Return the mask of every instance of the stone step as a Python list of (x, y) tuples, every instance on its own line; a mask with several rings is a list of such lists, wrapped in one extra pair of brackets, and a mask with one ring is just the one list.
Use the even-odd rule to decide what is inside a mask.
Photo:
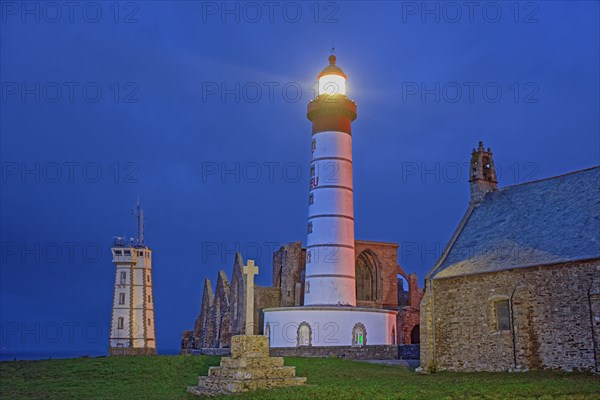
[(196, 394), (200, 394), (209, 395), (214, 394), (235, 393), (249, 391), (253, 391), (258, 389), (284, 387), (301, 385), (306, 382), (306, 378), (302, 377), (293, 377), (274, 379), (255, 379), (249, 380), (245, 379), (241, 380), (233, 379), (223, 379), (212, 377), (201, 377), (197, 387), (189, 387), (188, 392)]
[(279, 367), (284, 365), (284, 357), (265, 357), (243, 358), (239, 358), (223, 357), (221, 359), (220, 366), (224, 368), (266, 368)]
[(209, 369), (208, 376), (217, 378), (226, 379), (244, 380), (245, 379), (261, 379), (284, 378), (295, 377), (295, 367), (287, 366), (278, 366), (280, 367), (260, 368), (233, 368), (211, 367)]
[(243, 391), (251, 391), (259, 389), (268, 388), (286, 387), (302, 385), (306, 383), (306, 377), (289, 377), (291, 378), (272, 379), (268, 379), (246, 380), (242, 381), (243, 383)]

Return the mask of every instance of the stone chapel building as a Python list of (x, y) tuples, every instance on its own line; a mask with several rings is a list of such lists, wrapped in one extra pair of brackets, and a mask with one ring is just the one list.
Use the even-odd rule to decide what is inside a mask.
[[(419, 304), (424, 291), (418, 287), (417, 274), (406, 274), (398, 263), (398, 245), (393, 243), (365, 241), (356, 240), (355, 244), (356, 252), (356, 282), (357, 306), (386, 309), (398, 311), (396, 330), (396, 345), (393, 350), (387, 349), (385, 353), (363, 352), (364, 356), (386, 358), (419, 358), (418, 344), (420, 340), (419, 329)], [(245, 333), (244, 277), (242, 273), (243, 260), (239, 252), (235, 258), (230, 282), (224, 271), (219, 271), (214, 292), (210, 280), (205, 279), (200, 313), (195, 322), (193, 330), (183, 331), (181, 352), (224, 353), (230, 347), (231, 336)], [(266, 287), (254, 286), (255, 334), (263, 334), (264, 320), (262, 310), (268, 308), (302, 306), (304, 297), (304, 279), (306, 264), (306, 249), (302, 247), (301, 242), (294, 242), (283, 246), (273, 254), (272, 286)], [(407, 281), (408, 290), (404, 290), (402, 278)], [(347, 357), (359, 357), (348, 353)]]
[(421, 367), (426, 370), (495, 371), (538, 369), (580, 370), (599, 372), (600, 356), (600, 166), (554, 177), (498, 189), (492, 152), (481, 144), (472, 154), (470, 179), (471, 199), (468, 209), (437, 263), (426, 276), (424, 297), (421, 303)]

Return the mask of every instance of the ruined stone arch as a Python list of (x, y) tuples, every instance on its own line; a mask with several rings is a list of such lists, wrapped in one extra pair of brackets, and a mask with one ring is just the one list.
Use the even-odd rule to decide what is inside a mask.
[(368, 301), (373, 302), (378, 300), (380, 267), (376, 254), (372, 250), (368, 249), (359, 254), (356, 260), (355, 267), (356, 297), (357, 301)]

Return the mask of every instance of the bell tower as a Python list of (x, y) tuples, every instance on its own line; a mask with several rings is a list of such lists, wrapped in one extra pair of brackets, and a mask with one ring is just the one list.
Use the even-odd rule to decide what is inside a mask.
[(480, 141), (477, 150), (473, 149), (470, 164), (470, 203), (476, 206), (482, 203), (486, 193), (493, 192), (498, 190), (497, 177), (491, 150), (489, 147), (486, 151), (484, 148), (483, 142)]

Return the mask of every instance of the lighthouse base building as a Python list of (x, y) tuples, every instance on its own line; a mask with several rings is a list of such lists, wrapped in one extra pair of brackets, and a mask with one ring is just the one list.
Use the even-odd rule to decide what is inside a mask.
[[(397, 313), (391, 327), (379, 326), (372, 327), (362, 313), (351, 315), (359, 319), (343, 328), (337, 324), (338, 336), (342, 338), (342, 328), (346, 333), (346, 342), (333, 342), (336, 326), (303, 315), (294, 311), (315, 311), (303, 306), (306, 270), (306, 249), (300, 241), (281, 246), (273, 255), (272, 286), (254, 286), (254, 334), (268, 335), (273, 342), (280, 337), (280, 347), (273, 347), (271, 341), (271, 355), (276, 356), (313, 356), (317, 357), (331, 355), (356, 359), (419, 359), (420, 315), (419, 304), (424, 291), (418, 286), (416, 274), (407, 275), (398, 264), (399, 245), (394, 243), (355, 240), (355, 266), (357, 306), (353, 309), (357, 311), (366, 310), (370, 312), (392, 311)], [(243, 259), (238, 253), (231, 272), (219, 271), (214, 282), (205, 278), (200, 310), (192, 329), (183, 332), (181, 350), (182, 354), (228, 354), (232, 336), (245, 333), (245, 289), (242, 271)], [(266, 323), (265, 316), (276, 311), (289, 311), (294, 319), (282, 324), (278, 321)], [(391, 344), (374, 344), (379, 332), (395, 333), (395, 338), (390, 337)], [(354, 345), (349, 336), (360, 331), (353, 329), (364, 326), (362, 344), (359, 337)]]

